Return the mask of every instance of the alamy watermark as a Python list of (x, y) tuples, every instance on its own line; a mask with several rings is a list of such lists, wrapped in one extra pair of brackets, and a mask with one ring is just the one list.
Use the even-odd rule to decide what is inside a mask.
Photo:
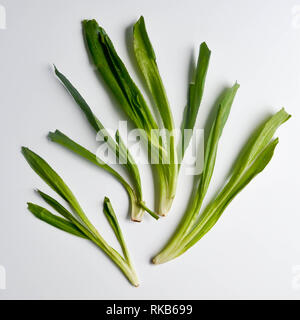
[[(204, 159), (204, 129), (187, 129), (183, 130), (177, 129), (170, 131), (166, 129), (153, 129), (148, 132), (141, 129), (136, 129), (128, 131), (127, 121), (119, 121), (117, 133), (115, 135), (114, 130), (106, 129), (101, 130), (97, 133), (96, 140), (101, 143), (96, 152), (97, 160), (100, 163), (115, 164), (126, 164), (128, 160), (126, 153), (126, 146), (134, 161), (138, 164), (180, 164), (186, 175), (197, 175), (202, 172)], [(117, 143), (112, 140), (112, 136), (115, 136)]]
[(6, 288), (6, 270), (4, 266), (0, 265), (0, 290), (5, 290)]
[(6, 30), (6, 10), (4, 6), (0, 4), (0, 29), (4, 30), (5, 28)]

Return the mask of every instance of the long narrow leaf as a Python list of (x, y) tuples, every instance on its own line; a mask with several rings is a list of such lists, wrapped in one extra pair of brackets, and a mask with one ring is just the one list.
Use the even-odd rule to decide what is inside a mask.
[(233, 172), (229, 180), (214, 200), (213, 199), (196, 220), (188, 218), (198, 216), (199, 208), (196, 206), (189, 207), (184, 216), (181, 223), (189, 231), (184, 234), (179, 234), (175, 233), (164, 248), (153, 260), (154, 263), (163, 263), (177, 257), (182, 254), (192, 246), (208, 232), (216, 223), (228, 205), (241, 190), (258, 174), (267, 166), (273, 155), (275, 147), (278, 143), (278, 139), (271, 140), (277, 128), (291, 117), (282, 109), (266, 121), (252, 136), (242, 151), (233, 169)]
[(188, 239), (192, 238), (192, 240), (185, 245), (183, 252), (189, 248), (202, 238), (216, 223), (228, 205), (243, 188), (259, 173), (265, 168), (271, 159), (274, 153), (275, 146), (279, 143), (277, 138), (266, 146), (256, 158), (251, 165), (238, 180), (232, 187), (230, 180), (217, 198), (214, 200), (202, 214), (199, 222), (191, 234), (187, 237)]
[(120, 135), (118, 129), (116, 132), (116, 136), (115, 136), (117, 143), (117, 152), (125, 155), (126, 162), (125, 166), (128, 167), (128, 171), (130, 171), (131, 179), (133, 180), (133, 184), (138, 198), (142, 201), (142, 192), (141, 181), (138, 167), (130, 152), (129, 151)]
[(50, 140), (61, 145), (77, 154), (91, 162), (96, 165), (107, 171), (113, 175), (118, 179), (122, 179), (119, 174), (102, 160), (94, 154), (71, 139), (60, 131), (56, 130), (55, 132), (49, 132), (48, 136)]
[(39, 190), (37, 190), (38, 193), (47, 204), (48, 204), (55, 210), (65, 218), (75, 225), (78, 229), (90, 239), (93, 240), (94, 236), (89, 229), (84, 226), (77, 218), (73, 216), (71, 212), (70, 212), (62, 205), (56, 200), (47, 194)]
[(204, 41), (200, 46), (199, 52), (195, 74), (193, 81), (189, 84), (188, 101), (184, 114), (182, 125), (182, 135), (185, 134), (185, 140), (182, 139), (181, 145), (179, 149), (181, 153), (181, 158), (183, 158), (185, 152), (189, 144), (192, 135), (186, 135), (190, 132), (184, 130), (193, 130), (194, 128), (198, 113), (201, 103), (204, 90), (205, 83), (211, 52)]
[(94, 114), (89, 106), (85, 100), (80, 94), (78, 91), (64, 75), (57, 69), (55, 65), (54, 66), (55, 74), (61, 81), (67, 90), (71, 95), (77, 104), (83, 112), (85, 115), (88, 121), (94, 129), (97, 132), (103, 129), (104, 129), (104, 127), (100, 121)]
[(132, 220), (137, 221), (141, 221), (143, 214), (143, 209), (156, 219), (159, 217), (144, 205), (142, 198), (141, 185), (139, 178), (138, 169), (134, 164), (133, 157), (130, 163), (132, 174), (135, 177), (136, 187), (134, 191), (127, 181), (116, 171), (111, 167), (105, 163), (99, 158), (94, 154), (77, 143), (68, 137), (58, 130), (54, 132), (49, 132), (48, 136), (52, 141), (57, 143), (63, 146), (89, 161), (113, 175), (123, 186), (127, 192), (129, 196), (131, 204), (131, 216)]
[[(132, 180), (136, 194), (139, 200), (142, 201), (142, 193), (140, 177), (139, 170), (131, 155), (129, 151), (118, 135), (116, 142), (110, 135), (98, 118), (94, 114), (89, 106), (85, 100), (78, 91), (66, 77), (55, 67), (55, 72), (57, 76), (74, 99), (80, 108), (84, 113), (87, 119), (91, 125), (97, 133), (101, 133), (111, 150), (116, 153), (117, 158), (120, 164), (123, 164)], [(50, 139), (52, 135), (54, 142), (55, 137), (50, 133)], [(88, 158), (91, 159), (91, 157)]]
[(134, 26), (133, 31), (134, 50), (137, 61), (140, 69), (145, 79), (148, 88), (153, 98), (162, 120), (165, 128), (171, 131), (174, 129), (174, 123), (168, 100), (164, 86), (157, 66), (155, 54), (147, 33), (143, 16), (141, 16)]
[[(148, 147), (150, 146), (157, 151), (151, 153), (158, 156), (160, 161), (169, 158), (165, 149), (165, 146), (161, 144), (160, 138), (158, 132), (158, 126), (143, 97), (140, 91), (130, 76), (125, 66), (118, 55), (111, 41), (103, 28), (100, 27), (95, 20), (85, 20), (83, 23), (83, 30), (92, 61), (108, 86), (109, 86), (120, 105), (123, 110), (132, 121), (138, 129), (142, 129), (142, 139), (147, 142)], [(153, 167), (156, 172), (156, 176), (161, 176), (159, 193), (158, 212), (163, 215), (168, 211), (175, 195), (177, 176), (176, 156), (175, 152), (170, 152), (170, 159), (173, 164), (160, 165), (158, 166), (154, 165)]]
[(114, 176), (125, 188), (128, 192), (133, 192), (131, 187), (121, 175), (111, 167), (94, 154), (77, 143), (68, 137), (58, 130), (54, 131), (56, 132), (49, 132), (48, 136), (51, 140), (52, 141), (57, 143), (74, 152), (80, 156), (91, 162), (97, 166), (105, 170)]
[(199, 187), (199, 195), (200, 193), (199, 205), (201, 205), (203, 199), (207, 191), (213, 172), (218, 148), (219, 140), (222, 134), (225, 125), (229, 115), (234, 98), (239, 87), (237, 83), (231, 88), (226, 90), (225, 94), (220, 102), (220, 104), (216, 119), (214, 122), (210, 131), (205, 152), (204, 165), (201, 180)]
[(280, 110), (261, 125), (248, 142), (242, 152), (234, 168), (233, 177), (239, 176), (252, 162), (256, 157), (265, 147), (269, 143), (278, 127), (288, 120), (291, 116), (286, 112), (284, 108)]
[(175, 234), (179, 234), (186, 235), (192, 227), (194, 222), (197, 218), (204, 198), (207, 192), (212, 176), (215, 165), (219, 141), (231, 109), (232, 104), (237, 91), (240, 85), (236, 84), (231, 88), (227, 89), (222, 96), (222, 98), (219, 103), (218, 112), (216, 118), (211, 127), (207, 141), (205, 152), (203, 171), (200, 180), (197, 192), (195, 196), (192, 200), (190, 207), (194, 209), (186, 211), (188, 212), (178, 228), (177, 233)]
[[(149, 90), (152, 96), (153, 100), (162, 120), (165, 129), (167, 129), (169, 134), (169, 139), (167, 139), (166, 144), (162, 144), (167, 150), (168, 153), (167, 158), (168, 159), (167, 164), (163, 166), (165, 173), (165, 177), (167, 181), (169, 197), (172, 202), (176, 192), (178, 169), (177, 152), (175, 144), (175, 130), (174, 122), (168, 99), (166, 93), (158, 68), (154, 51), (146, 30), (144, 19), (142, 15), (134, 26), (133, 30), (134, 50), (139, 67)], [(164, 154), (162, 154), (162, 158), (165, 159)]]
[(103, 211), (108, 221), (111, 226), (118, 241), (122, 249), (124, 256), (125, 260), (129, 261), (130, 259), (127, 247), (120, 227), (116, 216), (110, 201), (109, 198), (105, 197), (103, 207)]
[(95, 236), (97, 236), (102, 243), (105, 248), (107, 247), (107, 244), (89, 220), (82, 209), (80, 205), (75, 197), (72, 192), (59, 175), (51, 168), (47, 162), (35, 153), (26, 147), (22, 147), (22, 152), (26, 160), (31, 167), (46, 183), (64, 199), (68, 202), (71, 207), (78, 215), (85, 225), (92, 231)]
[[(97, 133), (101, 133), (111, 150), (114, 151), (116, 150), (116, 144), (114, 140), (110, 135), (98, 118), (95, 115), (92, 111), (90, 107), (85, 100), (78, 91), (67, 78), (65, 75), (63, 75), (55, 66), (55, 73), (57, 76), (61, 81), (65, 87), (66, 89), (71, 95), (77, 104), (83, 112), (85, 115), (88, 121), (93, 128), (96, 132)], [(125, 161), (126, 160), (122, 158), (123, 154), (121, 153), (120, 152), (121, 161)]]
[(32, 213), (39, 219), (57, 228), (79, 237), (86, 238), (88, 237), (83, 233), (71, 222), (67, 220), (53, 214), (46, 209), (42, 207), (32, 203), (28, 203), (28, 210)]
[(139, 129), (144, 129), (149, 133), (151, 129), (158, 127), (141, 93), (130, 76), (125, 66), (117, 54), (111, 41), (103, 28), (100, 27), (95, 20), (85, 20), (83, 23), (83, 29), (88, 48), (92, 59), (97, 69), (118, 100), (122, 108)]

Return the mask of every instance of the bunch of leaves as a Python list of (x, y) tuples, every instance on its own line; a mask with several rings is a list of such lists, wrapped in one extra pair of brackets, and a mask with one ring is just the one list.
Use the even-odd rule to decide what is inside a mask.
[(216, 158), (219, 141), (229, 114), (234, 96), (238, 87), (237, 83), (230, 89), (228, 89), (220, 105), (216, 118), (211, 127), (209, 136), (206, 145), (204, 167), (200, 180), (195, 186), (193, 194), (195, 194), (177, 229), (162, 251), (153, 259), (153, 263), (158, 264), (163, 263), (178, 257), (199, 241), (216, 223), (228, 205), (241, 190), (258, 174), (265, 168), (273, 156), (274, 150), (278, 142), (278, 138), (272, 139), (276, 129), (291, 117), (283, 108), (266, 121), (256, 130), (243, 149), (235, 164), (231, 175), (228, 181), (215, 198), (200, 212), (201, 206), (211, 180)]
[[(144, 17), (141, 17), (133, 27), (133, 46), (136, 59), (153, 102), (153, 106), (158, 116), (158, 120), (151, 112), (140, 90), (134, 82), (121, 59), (118, 55), (110, 39), (103, 28), (94, 20), (83, 20), (83, 30), (88, 50), (94, 65), (113, 94), (121, 108), (136, 127), (143, 130), (143, 138), (147, 147), (151, 152), (152, 167), (157, 178), (156, 186), (158, 190), (157, 209), (158, 214), (165, 215), (170, 210), (176, 191), (179, 169), (179, 164), (183, 157), (182, 152), (178, 157), (178, 150), (183, 150), (176, 145), (175, 138), (175, 128), (172, 114), (164, 86), (158, 68), (154, 51), (145, 27)], [(189, 86), (189, 98), (182, 129), (193, 129), (201, 101), (210, 56), (210, 52), (204, 42), (200, 47), (195, 79)], [(166, 140), (162, 137), (166, 131), (168, 136)], [(178, 144), (182, 145), (182, 139)]]
[(122, 176), (107, 163), (85, 148), (80, 145), (58, 130), (54, 132), (50, 132), (48, 136), (50, 140), (61, 145), (89, 161), (95, 165), (105, 170), (115, 177), (123, 186), (127, 192), (129, 196), (131, 208), (131, 219), (134, 221), (141, 221), (145, 210), (157, 220), (158, 216), (146, 206), (143, 200), (141, 181), (138, 167), (128, 149), (124, 143), (118, 131), (116, 131), (115, 140), (108, 132), (100, 121), (92, 111), (90, 107), (85, 100), (67, 78), (55, 67), (55, 73), (84, 114), (87, 120), (96, 133), (101, 134), (107, 145), (113, 152), (115, 154), (118, 161), (125, 169), (131, 180), (131, 184), (126, 181)]
[(60, 203), (49, 195), (37, 189), (37, 191), (41, 198), (57, 212), (60, 216), (54, 214), (45, 208), (33, 203), (28, 203), (28, 208), (36, 217), (57, 228), (82, 238), (88, 239), (100, 248), (119, 268), (134, 287), (139, 285), (138, 279), (135, 271), (116, 216), (109, 199), (105, 197), (104, 202), (103, 211), (122, 249), (123, 256), (119, 253), (107, 243), (90, 221), (84, 212), (75, 196), (59, 175), (55, 172), (45, 160), (28, 148), (22, 147), (22, 152), (26, 160), (33, 170), (69, 205), (71, 212)]

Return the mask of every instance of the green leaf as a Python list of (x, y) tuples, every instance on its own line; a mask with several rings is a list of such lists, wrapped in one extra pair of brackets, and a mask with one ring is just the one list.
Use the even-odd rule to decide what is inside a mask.
[(123, 235), (116, 216), (110, 201), (109, 198), (105, 197), (103, 207), (103, 211), (109, 223), (112, 228), (117, 239), (122, 249), (123, 254), (126, 261), (129, 261), (130, 259), (127, 247), (126, 246)]
[(135, 124), (138, 128), (143, 129), (149, 134), (152, 128), (157, 128), (157, 125), (141, 93), (130, 76), (125, 66), (117, 54), (111, 41), (103, 28), (100, 27), (95, 20), (85, 20), (83, 23), (83, 30), (88, 48), (93, 62), (99, 72), (108, 86), (109, 86), (124, 111)]
[[(214, 200), (213, 199), (198, 217), (199, 207), (193, 205), (188, 208), (181, 222), (180, 226), (163, 249), (152, 261), (157, 264), (166, 262), (182, 254), (203, 237), (216, 223), (228, 205), (241, 190), (258, 174), (267, 166), (273, 155), (275, 147), (278, 143), (278, 139), (271, 140), (277, 128), (291, 117), (282, 109), (270, 118), (257, 130), (254, 133), (242, 151), (233, 169), (233, 172), (229, 180)], [(221, 123), (220, 130), (215, 131), (221, 133), (227, 117), (225, 111), (225, 118), (219, 122)], [(188, 232), (177, 232), (178, 230), (182, 231), (182, 224)], [(218, 119), (212, 127), (216, 129)], [(198, 216), (197, 220), (190, 218)], [(217, 118), (222, 119), (218, 114)]]
[(96, 117), (87, 103), (77, 90), (65, 76), (57, 69), (55, 65), (54, 64), (54, 69), (57, 76), (61, 81), (67, 90), (71, 95), (77, 104), (83, 112), (85, 115), (87, 119), (90, 124), (94, 129), (97, 132), (104, 129), (104, 127), (97, 117)]
[(26, 160), (35, 172), (55, 191), (64, 199), (65, 199), (74, 211), (78, 214), (79, 218), (83, 221), (84, 225), (83, 225), (76, 219), (72, 219), (73, 215), (55, 200), (49, 196), (41, 192), (39, 192), (43, 199), (59, 212), (61, 214), (71, 220), (72, 222), (56, 216), (47, 211), (46, 209), (33, 204), (29, 204), (29, 210), (39, 218), (54, 226), (70, 233), (85, 237), (86, 236), (94, 243), (117, 265), (127, 278), (134, 286), (138, 286), (138, 280), (134, 269), (131, 263), (124, 260), (124, 258), (105, 241), (83, 212), (77, 200), (71, 191), (57, 173), (51, 168), (47, 162), (28, 148), (22, 147), (22, 152)]
[(191, 234), (187, 237), (188, 239), (192, 238), (192, 240), (185, 245), (183, 251), (184, 252), (202, 238), (216, 223), (228, 205), (241, 190), (259, 173), (265, 168), (271, 159), (274, 153), (275, 148), (278, 143), (278, 138), (268, 144), (260, 153), (239, 179), (233, 185), (230, 180), (227, 186), (225, 186), (221, 193), (217, 197), (205, 210), (202, 214), (198, 223)]
[(164, 125), (164, 127), (170, 131), (174, 129), (174, 123), (168, 100), (164, 86), (161, 78), (159, 72), (156, 61), (156, 57), (151, 43), (146, 30), (145, 23), (143, 16), (141, 16), (134, 26), (133, 30), (134, 50), (135, 55), (140, 69), (143, 75), (146, 82), (148, 88), (153, 98), (155, 105), (158, 110)]
[[(98, 118), (95, 115), (92, 111), (90, 107), (85, 100), (80, 94), (78, 91), (64, 75), (54, 66), (55, 70), (55, 73), (57, 76), (61, 81), (65, 87), (68, 92), (70, 93), (74, 100), (83, 112), (85, 115), (88, 121), (93, 128), (96, 132), (97, 133), (101, 133), (101, 134), (104, 138), (104, 139), (113, 152), (116, 150), (116, 144), (114, 140), (110, 135)], [(121, 157), (121, 161), (124, 161), (124, 156), (121, 152), (120, 157)]]
[(140, 202), (139, 205), (141, 207), (147, 212), (155, 219), (158, 220), (159, 218), (159, 216), (154, 212), (147, 207), (144, 203), (145, 202)]
[(56, 132), (49, 132), (48, 136), (51, 141), (59, 144), (79, 155), (89, 161), (107, 171), (112, 174), (119, 179), (120, 178), (119, 174), (102, 160), (94, 154), (80, 145), (58, 130), (54, 131)]
[[(182, 135), (184, 133), (184, 129), (194, 129), (195, 124), (202, 99), (205, 83), (211, 52), (204, 41), (200, 46), (197, 64), (195, 72), (195, 76), (193, 81), (189, 85), (188, 103), (186, 108), (184, 114), (182, 125)], [(184, 142), (182, 138), (182, 148), (181, 152), (183, 157), (190, 140), (192, 136), (187, 136), (185, 142)], [(187, 135), (188, 132), (185, 133)]]
[[(115, 152), (120, 164), (124, 165), (127, 169), (127, 171), (131, 178), (132, 179), (135, 191), (138, 200), (142, 201), (142, 192), (141, 185), (140, 176), (138, 168), (124, 143), (120, 140), (119, 133), (117, 137), (116, 136), (117, 144), (104, 127), (97, 117), (96, 117), (87, 103), (78, 91), (64, 75), (55, 67), (55, 72), (57, 76), (61, 81), (67, 90), (71, 95), (80, 108), (84, 113), (88, 121), (93, 128), (96, 132), (101, 133), (104, 139), (112, 151)], [(67, 137), (61, 137), (62, 134), (58, 131), (55, 133), (50, 133), (49, 136), (52, 141), (57, 141), (63, 142)], [(88, 152), (89, 154), (85, 153), (88, 150), (81, 150), (81, 154), (84, 151), (86, 158), (94, 163), (95, 156)], [(65, 147), (68, 146), (74, 145), (74, 142), (70, 144), (70, 140)], [(105, 167), (101, 168), (107, 169), (112, 173), (109, 168)], [(78, 144), (75, 149), (78, 151)], [(104, 163), (104, 162), (99, 159), (100, 163)]]
[(118, 129), (116, 132), (116, 136), (115, 136), (117, 143), (117, 153), (121, 153), (125, 155), (126, 162), (125, 165), (130, 173), (131, 179), (133, 180), (133, 184), (135, 188), (135, 192), (139, 200), (142, 201), (142, 192), (141, 181), (138, 167), (135, 162), (130, 152), (129, 151), (120, 135)]
[(130, 186), (120, 174), (98, 157), (94, 154), (77, 143), (68, 137), (58, 130), (54, 131), (56, 132), (49, 132), (48, 136), (51, 141), (55, 142), (61, 145), (70, 150), (101, 168), (105, 170), (111, 174), (124, 186), (126, 190), (131, 189), (131, 193), (132, 192), (132, 188)]
[[(52, 141), (57, 143), (63, 146), (89, 161), (113, 175), (123, 186), (127, 192), (129, 196), (131, 204), (131, 216), (134, 221), (141, 221), (143, 213), (143, 209), (150, 213), (153, 217), (157, 219), (157, 215), (144, 205), (142, 200), (141, 183), (140, 184), (138, 169), (136, 165), (134, 165), (133, 159), (128, 151), (128, 157), (131, 157), (131, 160), (126, 164), (130, 167), (131, 175), (135, 177), (135, 190), (131, 187), (125, 179), (116, 171), (91, 152), (75, 142), (71, 139), (58, 130), (54, 132), (50, 132), (48, 136)], [(120, 148), (124, 148), (123, 144)]]
[(168, 130), (170, 138), (165, 141), (168, 143), (162, 144), (163, 148), (167, 150), (167, 155), (161, 154), (162, 161), (166, 163), (163, 167), (166, 181), (168, 188), (168, 196), (172, 201), (175, 195), (177, 183), (178, 169), (177, 152), (175, 144), (175, 133), (173, 130), (175, 129), (174, 122), (168, 99), (166, 93), (158, 68), (154, 51), (150, 41), (146, 30), (144, 18), (141, 16), (133, 28), (134, 48), (135, 55), (140, 69), (155, 104), (155, 106), (159, 113), (163, 123), (164, 128)]
[(105, 170), (111, 174), (123, 185), (126, 190), (130, 195), (134, 192), (131, 187), (121, 175), (111, 167), (94, 154), (77, 143), (58, 130), (54, 131), (56, 132), (49, 132), (48, 136), (50, 140), (61, 145), (77, 154), (87, 160), (91, 162), (95, 165)]
[(64, 199), (69, 203), (74, 203), (74, 207), (77, 205), (77, 201), (71, 191), (58, 174), (51, 168), (47, 162), (35, 153), (26, 147), (22, 147), (22, 153), (28, 163), (35, 172), (55, 191)]
[(47, 184), (65, 200), (66, 200), (73, 210), (77, 213), (79, 217), (83, 222), (90, 230), (94, 234), (104, 243), (104, 247), (106, 244), (104, 240), (86, 216), (82, 209), (77, 200), (69, 188), (64, 182), (60, 176), (51, 168), (47, 162), (35, 153), (26, 147), (22, 147), (22, 152), (26, 160), (31, 167)]
[(242, 152), (235, 166), (233, 173), (233, 178), (237, 177), (242, 174), (243, 171), (246, 170), (249, 165), (254, 161), (257, 156), (265, 147), (269, 143), (278, 127), (288, 120), (291, 116), (283, 108), (271, 117), (260, 126), (249, 140)]
[[(83, 31), (92, 61), (101, 75), (105, 82), (110, 88), (121, 107), (137, 128), (142, 129), (141, 133), (143, 140), (147, 142), (148, 148), (151, 144), (154, 150), (158, 150), (159, 157), (166, 154), (166, 151), (160, 142), (158, 130), (152, 131), (158, 128), (157, 124), (152, 115), (140, 91), (130, 76), (125, 66), (117, 54), (111, 41), (103, 28), (100, 27), (95, 20), (85, 20), (83, 23)], [(156, 171), (156, 176), (162, 178), (158, 183), (160, 189), (158, 193), (160, 197), (159, 202), (159, 212), (163, 214), (169, 209), (169, 205), (172, 201), (174, 196), (174, 188), (177, 175), (169, 174), (170, 169), (168, 165), (152, 166)], [(166, 195), (167, 199), (162, 197)]]
[(67, 220), (57, 216), (51, 213), (46, 209), (42, 207), (32, 203), (28, 203), (28, 210), (34, 214), (37, 218), (57, 228), (79, 237), (86, 238), (88, 237), (78, 229), (74, 224)]
[(237, 83), (231, 88), (227, 89), (221, 97), (219, 104), (218, 112), (216, 118), (211, 127), (205, 150), (204, 162), (203, 171), (200, 178), (197, 192), (191, 201), (190, 208), (187, 212), (188, 212), (178, 228), (176, 234), (184, 236), (189, 232), (197, 218), (204, 198), (207, 192), (212, 176), (215, 165), (216, 157), (220, 138), (229, 115), (234, 98), (239, 87)]
[(50, 196), (43, 192), (39, 190), (36, 190), (43, 200), (65, 218), (71, 222), (84, 234), (90, 239), (92, 240), (93, 236), (91, 232), (73, 216), (71, 212), (70, 212), (56, 200)]
[(205, 83), (211, 52), (204, 41), (200, 46), (197, 64), (194, 81), (191, 82), (189, 88), (189, 100), (188, 104), (186, 122), (184, 128), (187, 129), (193, 129), (194, 127), (198, 112), (202, 99)]
[(201, 206), (201, 204), (207, 191), (213, 172), (215, 164), (218, 147), (219, 141), (230, 112), (233, 101), (239, 86), (237, 83), (231, 88), (226, 90), (220, 102), (220, 104), (216, 118), (211, 128), (208, 139), (205, 151), (204, 165), (201, 179), (199, 187), (199, 194), (200, 196), (198, 205)]

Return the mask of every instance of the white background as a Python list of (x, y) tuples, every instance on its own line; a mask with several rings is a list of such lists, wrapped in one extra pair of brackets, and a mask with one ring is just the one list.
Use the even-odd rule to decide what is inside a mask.
[[(1, 161), (0, 174), (1, 187), (0, 216), (0, 264), (6, 268), (6, 290), (0, 290), (0, 298), (53, 299), (189, 299), (300, 298), (300, 285), (298, 278), (300, 259), (299, 165), (300, 49), (300, 1), (274, 0), (265, 1), (253, 0), (200, 1), (82, 0), (35, 0), (0, 0), (6, 9), (7, 30), (0, 30), (0, 106)], [(149, 34), (155, 50), (176, 123), (180, 124), (186, 97), (190, 61), (196, 57), (199, 44), (205, 40), (212, 52), (204, 96), (196, 127), (203, 128), (215, 100), (224, 87), (230, 86), (237, 80), (241, 85), (221, 140), (216, 166), (208, 198), (222, 185), (239, 150), (257, 124), (283, 106), (294, 116), (278, 131), (280, 143), (270, 164), (229, 206), (213, 230), (188, 252), (176, 260), (161, 266), (150, 265), (150, 259), (162, 246), (171, 234), (183, 213), (191, 188), (191, 178), (181, 174), (176, 198), (169, 216), (157, 222), (147, 216), (142, 224), (134, 224), (127, 219), (128, 203), (127, 195), (120, 185), (109, 175), (47, 140), (46, 135), (49, 130), (59, 129), (92, 150), (96, 148), (95, 136), (83, 116), (54, 75), (51, 64), (55, 63), (72, 81), (107, 127), (116, 129), (119, 119), (125, 119), (100, 83), (88, 60), (81, 33), (81, 19), (94, 18), (106, 29), (134, 79), (140, 84), (131, 56), (130, 34), (132, 25), (142, 13), (145, 18)], [(133, 288), (114, 265), (96, 248), (88, 242), (60, 231), (34, 218), (26, 209), (27, 200), (42, 203), (32, 191), (37, 187), (54, 195), (45, 184), (29, 167), (20, 153), (21, 144), (28, 146), (45, 158), (61, 175), (74, 192), (88, 215), (109, 242), (116, 246), (116, 242), (102, 214), (102, 200), (105, 195), (109, 196), (117, 213), (141, 281), (140, 288)], [(141, 170), (145, 198), (149, 206), (153, 208), (153, 186), (150, 168), (144, 166)]]

